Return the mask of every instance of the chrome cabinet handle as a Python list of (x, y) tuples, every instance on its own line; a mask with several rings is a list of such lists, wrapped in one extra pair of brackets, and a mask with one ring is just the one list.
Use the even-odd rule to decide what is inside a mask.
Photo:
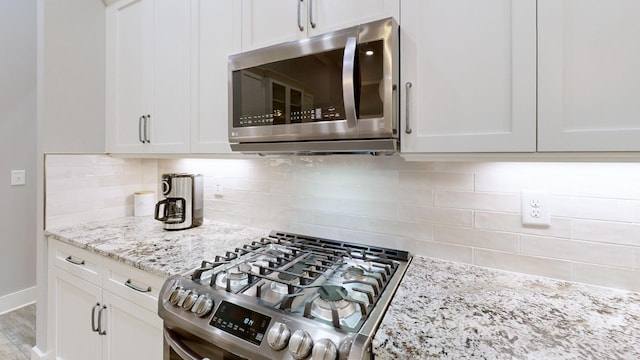
[(315, 29), (317, 25), (315, 21), (314, 20), (314, 14), (313, 10), (314, 6), (314, 0), (309, 0), (309, 5), (310, 23), (312, 28)]
[(343, 89), (343, 98), (345, 109), (345, 115), (347, 122), (347, 126), (350, 128), (355, 128), (357, 124), (357, 120), (355, 96), (355, 86), (354, 82), (355, 62), (357, 41), (355, 37), (349, 37), (346, 42), (344, 51), (342, 75)]
[(99, 335), (105, 335), (107, 334), (106, 330), (103, 330), (102, 327), (102, 317), (103, 311), (107, 309), (106, 305), (103, 305), (101, 309), (99, 310), (98, 315), (98, 324), (97, 331)]
[(82, 266), (85, 265), (85, 261), (83, 260), (74, 260), (72, 256), (70, 255), (64, 259), (70, 263), (78, 266)]
[(138, 128), (139, 132), (139, 140), (141, 143), (145, 143), (145, 141), (143, 138), (143, 129), (142, 131), (143, 122), (147, 123), (146, 122), (145, 117), (144, 115), (139, 117), (139, 124)]
[(410, 134), (412, 133), (412, 129), (410, 125), (410, 99), (409, 95), (410, 91), (409, 91), (412, 87), (412, 83), (408, 81), (405, 85), (406, 89), (406, 93), (405, 94), (406, 98), (405, 103), (406, 107), (405, 122), (405, 132), (406, 134)]
[(143, 116), (145, 120), (144, 123), (144, 127), (145, 131), (144, 135), (145, 141), (146, 143), (150, 143), (149, 126), (149, 122), (151, 117), (148, 113), (146, 116)]
[(91, 313), (91, 327), (93, 332), (98, 332), (99, 330), (99, 324), (97, 328), (95, 325), (95, 312), (98, 307), (100, 307), (101, 304), (99, 303), (95, 303), (97, 304), (93, 306)]
[(146, 293), (151, 292), (151, 290), (152, 290), (150, 286), (146, 288), (133, 284), (131, 279), (128, 279), (125, 283), (124, 281), (124, 285), (134, 290), (139, 292)]
[(297, 19), (299, 31), (303, 32), (304, 31), (304, 27), (301, 22), (301, 6), (304, 0), (299, 0), (298, 5)]

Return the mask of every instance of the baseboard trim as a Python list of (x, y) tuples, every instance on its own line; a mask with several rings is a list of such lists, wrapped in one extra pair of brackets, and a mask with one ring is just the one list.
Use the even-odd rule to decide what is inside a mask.
[(47, 358), (47, 354), (42, 352), (37, 346), (34, 346), (31, 350), (31, 360), (46, 360)]
[(37, 287), (33, 287), (29, 288), (10, 294), (0, 297), (0, 315), (4, 314), (17, 309), (31, 304), (36, 302), (37, 296)]

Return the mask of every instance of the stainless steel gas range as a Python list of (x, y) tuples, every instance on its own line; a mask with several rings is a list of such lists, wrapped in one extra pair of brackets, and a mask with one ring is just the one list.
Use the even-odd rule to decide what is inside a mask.
[(411, 259), (408, 252), (273, 231), (267, 237), (202, 263), (200, 267), (181, 275), (171, 277), (165, 283), (159, 297), (159, 315), (164, 321), (165, 359), (366, 359), (371, 357), (371, 341), (389, 303)]

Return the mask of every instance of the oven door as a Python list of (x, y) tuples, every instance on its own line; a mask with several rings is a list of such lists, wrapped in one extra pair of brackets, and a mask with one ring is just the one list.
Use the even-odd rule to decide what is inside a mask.
[(245, 360), (245, 358), (235, 355), (208, 342), (184, 331), (177, 329), (167, 329), (166, 326), (163, 330), (164, 334), (164, 341), (163, 360)]
[(354, 140), (390, 138), (394, 136), (395, 122), (393, 107), (395, 93), (393, 87), (397, 80), (393, 65), (397, 58), (396, 44), (397, 28), (393, 19), (386, 19), (380, 21), (302, 40), (269, 47), (231, 56), (229, 60), (229, 111), (229, 139), (233, 150), (245, 150), (234, 146), (239, 143), (261, 143), (342, 140)]

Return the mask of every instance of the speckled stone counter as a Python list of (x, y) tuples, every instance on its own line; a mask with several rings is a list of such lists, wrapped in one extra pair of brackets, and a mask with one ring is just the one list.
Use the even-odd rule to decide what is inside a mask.
[(430, 358), (453, 359), (640, 359), (640, 294), (590, 286), (443, 261), (416, 257), (411, 264), (375, 337), (373, 345), (376, 359), (423, 359)]
[(232, 250), (269, 234), (269, 230), (244, 227), (204, 220), (204, 224), (195, 228), (176, 231), (166, 231), (162, 229), (162, 224), (151, 217), (127, 217), (49, 230), (44, 233), (50, 237), (116, 260), (162, 277), (167, 277), (193, 269), (206, 259), (211, 260), (217, 255), (223, 255), (226, 250)]

